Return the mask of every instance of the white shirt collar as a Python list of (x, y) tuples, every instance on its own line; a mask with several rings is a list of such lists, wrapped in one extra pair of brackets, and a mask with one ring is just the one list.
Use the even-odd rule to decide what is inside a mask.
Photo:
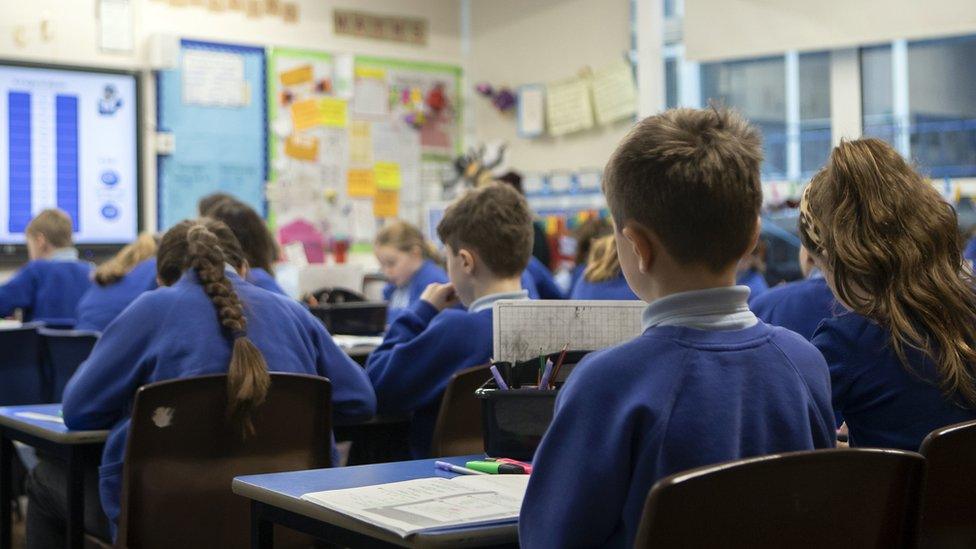
[(472, 313), (476, 313), (486, 309), (490, 309), (496, 301), (505, 299), (516, 300), (523, 300), (528, 299), (528, 294), (527, 290), (520, 290), (520, 291), (491, 294), (482, 297), (476, 300), (468, 307), (468, 311)]
[(677, 326), (708, 330), (732, 330), (748, 328), (756, 324), (758, 320), (748, 307), (749, 288), (741, 285), (683, 292), (661, 298), (648, 305), (643, 314), (643, 326), (644, 330), (659, 326)]

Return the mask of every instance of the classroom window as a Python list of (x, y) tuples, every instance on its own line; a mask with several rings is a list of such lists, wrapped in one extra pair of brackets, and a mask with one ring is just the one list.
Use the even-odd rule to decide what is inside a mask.
[(678, 60), (672, 57), (665, 59), (664, 65), (665, 89), (665, 104), (668, 109), (676, 107), (678, 103)]
[(892, 45), (884, 45), (861, 48), (860, 53), (861, 85), (862, 115), (862, 132), (864, 136), (876, 137), (895, 145), (900, 131), (904, 131), (896, 122), (894, 107), (894, 96), (892, 50)]
[(807, 179), (824, 165), (831, 149), (830, 88), (830, 55), (827, 51), (799, 55), (799, 85), (800, 119), (799, 137), (800, 143), (800, 175)]
[(704, 105), (714, 101), (736, 109), (762, 130), (765, 157), (762, 169), (762, 178), (772, 180), (785, 180), (787, 175), (787, 136), (785, 66), (784, 58), (780, 56), (741, 61), (710, 63), (701, 63), (701, 94)]
[(976, 35), (967, 37), (911, 42), (907, 47), (910, 142), (912, 157), (929, 176), (935, 178), (976, 176), (976, 66), (973, 62), (976, 57)]

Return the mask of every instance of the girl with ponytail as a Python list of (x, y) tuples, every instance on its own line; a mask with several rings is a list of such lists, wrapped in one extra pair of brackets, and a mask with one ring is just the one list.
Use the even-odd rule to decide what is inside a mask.
[(852, 445), (916, 450), (927, 433), (939, 427), (976, 418), (976, 297), (972, 272), (964, 262), (955, 211), (891, 146), (881, 140), (870, 138), (841, 143), (834, 149), (826, 166), (812, 179), (801, 201), (800, 232), (804, 247), (811, 253), (838, 301), (851, 312), (823, 321), (812, 342), (822, 351), (830, 367), (835, 411), (845, 416)]
[(443, 261), (434, 245), (426, 239), (418, 228), (406, 222), (398, 220), (380, 230), (374, 242), (374, 250), (382, 271), (389, 281), (383, 292), (384, 299), (389, 302), (388, 313), (388, 323), (392, 321), (395, 315), (418, 300), (428, 285), (432, 283), (448, 283), (448, 276), (442, 267)]
[[(102, 460), (100, 488), (102, 506), (109, 519), (116, 522), (119, 512), (120, 480), (131, 401), (140, 386), (157, 381), (220, 373), (227, 373), (227, 419), (243, 438), (253, 434), (252, 412), (259, 409), (269, 390), (271, 371), (319, 375), (331, 379), (334, 418), (350, 421), (371, 416), (375, 410), (375, 395), (364, 371), (337, 347), (322, 325), (301, 304), (243, 281), (250, 267), (233, 232), (222, 222), (204, 219), (179, 223), (164, 235), (157, 254), (157, 275), (161, 288), (141, 295), (106, 329), (87, 361), (82, 364), (64, 391), (63, 408), (65, 424), (72, 429), (111, 429)], [(52, 516), (66, 516), (46, 510), (44, 498), (30, 510), (47, 516), (39, 524), (51, 525)]]
[(98, 266), (94, 273), (94, 284), (87, 291), (78, 304), (76, 330), (102, 331), (133, 301), (140, 295), (157, 287), (155, 257), (158, 246), (158, 238), (152, 233), (144, 232), (133, 242), (125, 246), (111, 259)]
[(589, 255), (583, 275), (573, 288), (569, 299), (588, 300), (634, 300), (638, 299), (628, 285), (620, 267), (614, 236), (611, 234), (594, 240), (590, 246)]

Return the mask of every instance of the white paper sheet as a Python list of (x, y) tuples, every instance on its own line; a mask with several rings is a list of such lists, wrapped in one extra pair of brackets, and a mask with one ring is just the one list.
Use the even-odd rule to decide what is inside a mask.
[(554, 136), (559, 136), (587, 129), (593, 126), (593, 115), (589, 87), (586, 82), (580, 78), (547, 85), (545, 102), (549, 133)]
[(636, 114), (637, 94), (631, 67), (627, 63), (619, 62), (594, 74), (592, 81), (593, 103), (598, 124), (606, 124), (631, 117)]
[(182, 99), (185, 104), (224, 107), (238, 107), (247, 105), (249, 100), (244, 73), (244, 59), (242, 55), (233, 53), (208, 51), (191, 49), (183, 51), (182, 66)]

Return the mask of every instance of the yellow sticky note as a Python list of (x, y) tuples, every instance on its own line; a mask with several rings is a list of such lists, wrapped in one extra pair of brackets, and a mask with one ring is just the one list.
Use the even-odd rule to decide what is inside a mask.
[(402, 184), (400, 165), (394, 162), (376, 162), (374, 166), (376, 185), (379, 190), (386, 190), (397, 191), (401, 188)]
[(345, 100), (333, 98), (323, 98), (318, 101), (319, 116), (321, 124), (328, 127), (343, 128), (347, 127), (348, 111), (348, 104)]
[(311, 65), (305, 65), (287, 71), (281, 72), (279, 76), (280, 81), (283, 86), (294, 86), (311, 82), (313, 79), (313, 69)]
[(319, 139), (311, 136), (291, 135), (285, 141), (284, 151), (287, 156), (300, 160), (311, 161), (315, 161), (318, 159), (319, 147)]
[(374, 217), (385, 218), (397, 217), (398, 213), (399, 197), (398, 191), (384, 190), (378, 190), (373, 202)]
[(319, 110), (318, 101), (313, 99), (294, 102), (291, 107), (291, 114), (294, 131), (303, 131), (313, 127), (319, 122)]
[(347, 172), (347, 192), (349, 197), (373, 197), (377, 195), (377, 190), (373, 170), (367, 169), (349, 169)]
[(373, 79), (385, 79), (385, 72), (382, 68), (368, 67), (356, 67), (354, 72), (356, 78)]
[(354, 120), (350, 122), (349, 142), (349, 163), (355, 166), (368, 166), (373, 163), (371, 131), (369, 123), (359, 120)]

